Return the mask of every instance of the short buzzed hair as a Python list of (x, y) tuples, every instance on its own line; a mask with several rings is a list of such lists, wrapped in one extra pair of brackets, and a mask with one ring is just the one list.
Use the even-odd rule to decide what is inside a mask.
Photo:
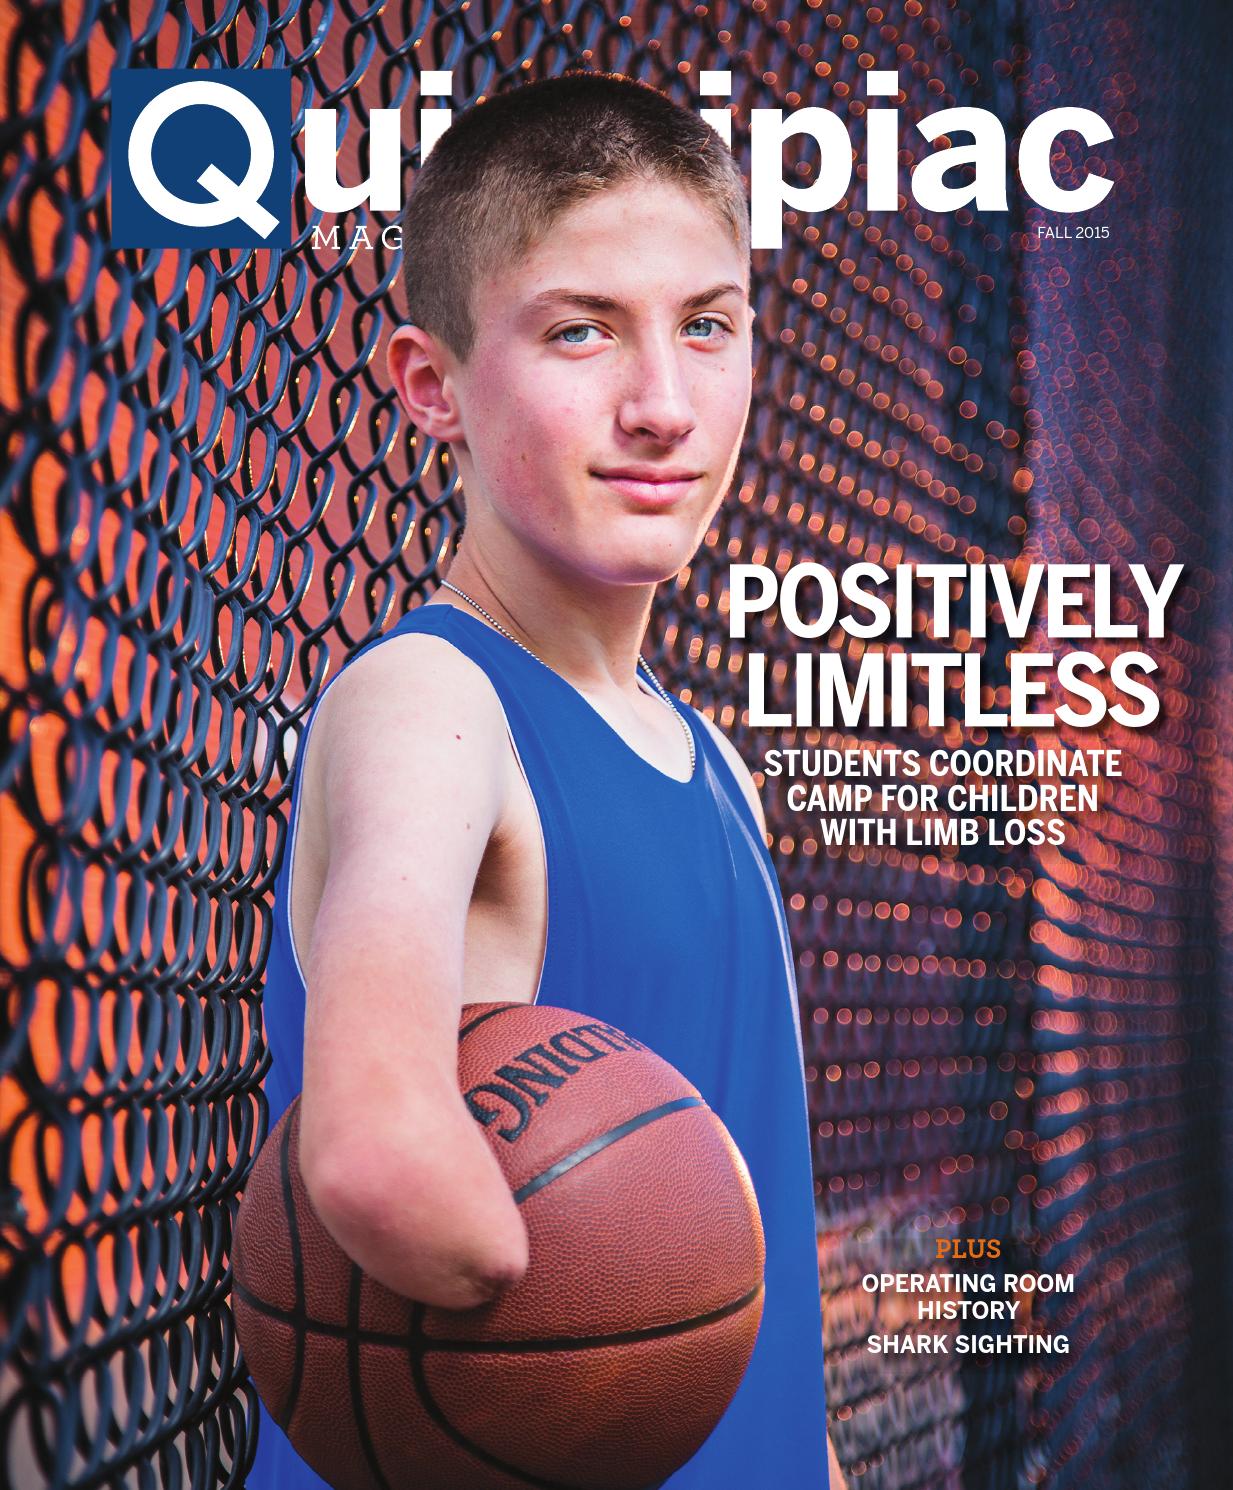
[(403, 214), (403, 277), (409, 321), (438, 337), (462, 360), (468, 356), (476, 337), (471, 295), (481, 270), (521, 259), (566, 209), (594, 193), (634, 180), (663, 180), (694, 192), (729, 230), (743, 253), (749, 250), (749, 223), (744, 182), (733, 155), (710, 125), (654, 88), (620, 75), (581, 71), (520, 86), (462, 112), (438, 142), (418, 174)]

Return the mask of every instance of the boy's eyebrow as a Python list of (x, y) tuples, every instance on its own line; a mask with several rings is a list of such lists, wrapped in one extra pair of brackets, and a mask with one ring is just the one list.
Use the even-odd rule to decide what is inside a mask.
[(687, 299), (683, 304), (685, 309), (697, 309), (727, 295), (733, 294), (743, 299), (747, 297), (747, 291), (745, 287), (733, 281), (723, 282)]
[[(527, 303), (529, 308), (563, 304), (586, 310), (609, 312), (624, 309), (623, 303), (612, 297), (596, 293), (554, 287), (535, 296)], [(682, 308), (688, 310), (697, 309), (732, 293), (744, 299), (748, 292), (744, 286), (734, 281), (726, 281), (686, 298), (682, 303)]]

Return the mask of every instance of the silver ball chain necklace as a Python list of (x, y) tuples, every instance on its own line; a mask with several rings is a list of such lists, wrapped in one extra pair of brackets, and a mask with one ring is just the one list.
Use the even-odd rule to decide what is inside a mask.
[[(689, 750), (690, 776), (694, 774), (696, 763), (696, 751), (693, 733), (685, 719), (643, 656), (639, 653), (638, 662), (646, 674), (658, 695), (670, 710), (686, 735)], [(546, 666), (536, 654), (498, 621), (472, 597), (450, 581), (442, 579), (440, 585), (463, 599), (496, 630), (528, 654)]]

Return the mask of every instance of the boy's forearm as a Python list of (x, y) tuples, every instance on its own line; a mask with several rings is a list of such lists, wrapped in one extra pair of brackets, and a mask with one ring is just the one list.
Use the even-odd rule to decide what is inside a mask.
[[(348, 1256), (373, 1278), (401, 1295), (440, 1307), (465, 1308), (480, 1304), (526, 1271), (526, 1229), (488, 1141), (466, 1109), (457, 1084), (457, 1035), (462, 983), (462, 913), (420, 890), (410, 911), (402, 877), (364, 878), (368, 865), (332, 863), (314, 925), (308, 960), (299, 1164), (310, 1198), (324, 1225)], [(427, 923), (435, 929), (427, 942), (415, 929)]]
[(522, 1276), (528, 1263), (526, 1228), (505, 1180), (482, 1134), (458, 1102), (461, 1119), (438, 1096), (433, 1106), (417, 1111), (413, 1102), (328, 1147), (304, 1180), (315, 1209), (337, 1243), (366, 1273), (399, 1294), (442, 1308), (471, 1308), (486, 1301)]

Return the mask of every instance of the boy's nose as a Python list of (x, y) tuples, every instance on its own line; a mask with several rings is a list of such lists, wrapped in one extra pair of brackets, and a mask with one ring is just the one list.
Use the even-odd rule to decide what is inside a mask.
[(630, 382), (618, 414), (621, 429), (628, 435), (662, 444), (674, 444), (691, 432), (696, 423), (696, 416), (686, 382), (675, 350), (654, 348), (636, 359), (629, 368)]

